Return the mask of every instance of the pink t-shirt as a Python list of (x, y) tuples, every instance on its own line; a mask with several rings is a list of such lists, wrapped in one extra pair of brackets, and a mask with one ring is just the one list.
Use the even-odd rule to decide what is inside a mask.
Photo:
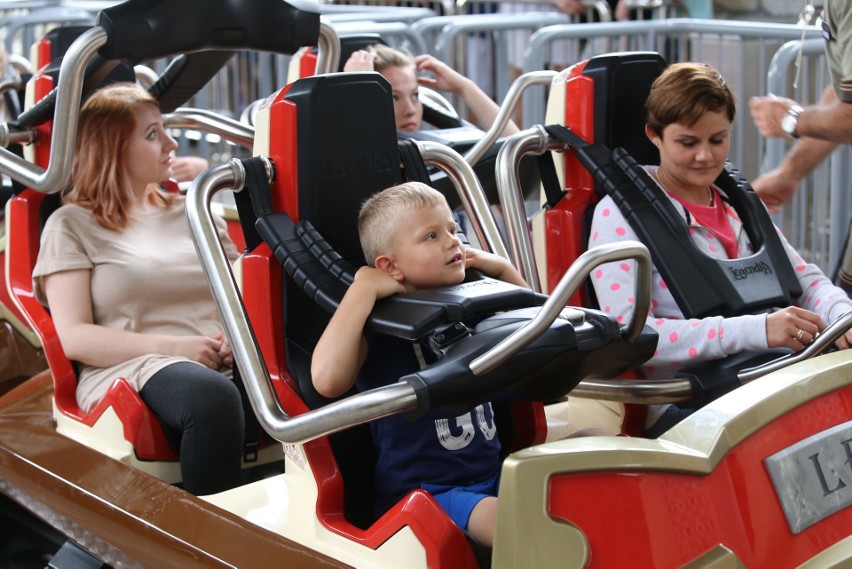
[(738, 247), (737, 240), (721, 199), (715, 189), (711, 188), (712, 204), (708, 206), (704, 206), (683, 199), (673, 193), (668, 192), (672, 197), (684, 206), (697, 222), (715, 235), (725, 250), (729, 259), (737, 259)]

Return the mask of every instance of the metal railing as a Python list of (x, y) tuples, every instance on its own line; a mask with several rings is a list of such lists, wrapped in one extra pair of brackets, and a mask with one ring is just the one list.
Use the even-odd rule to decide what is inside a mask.
[[(808, 260), (816, 264), (828, 274), (832, 274), (847, 239), (851, 202), (849, 194), (852, 155), (849, 145), (839, 145), (832, 155), (803, 179), (795, 195), (773, 219), (798, 251)], [(811, 39), (803, 41), (797, 40), (786, 43), (778, 50), (773, 58), (767, 74), (767, 92), (793, 99), (804, 105), (817, 103), (825, 86), (830, 85), (830, 75), (824, 57), (824, 39)], [(791, 145), (788, 139), (762, 139), (758, 152), (762, 158), (760, 172), (766, 172), (778, 166)], [(799, 81), (794, 79), (798, 73)]]

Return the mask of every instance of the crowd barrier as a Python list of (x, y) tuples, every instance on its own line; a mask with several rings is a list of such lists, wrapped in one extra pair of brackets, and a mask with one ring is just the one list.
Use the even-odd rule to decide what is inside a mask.
[[(832, 155), (801, 181), (799, 190), (774, 220), (803, 255), (832, 275), (847, 240), (852, 204), (849, 189), (850, 184), (852, 152), (848, 144), (838, 145)], [(799, 101), (805, 105), (817, 103), (825, 86), (830, 85), (830, 76), (824, 59), (824, 39), (810, 39), (805, 41), (795, 40), (784, 44), (773, 57), (767, 76), (767, 92)], [(779, 165), (791, 144), (787, 139), (761, 139), (758, 154), (763, 157), (761, 172), (769, 171)], [(797, 72), (797, 62), (801, 60)]]
[[(392, 46), (404, 48), (415, 54), (429, 52), (473, 78), (495, 100), (502, 101), (514, 77), (522, 72), (563, 67), (601, 52), (657, 50), (670, 61), (701, 60), (717, 67), (733, 88), (741, 107), (733, 127), (731, 159), (750, 180), (778, 163), (788, 143), (782, 140), (766, 141), (755, 131), (746, 106), (750, 97), (771, 92), (807, 103), (815, 102), (828, 79), (819, 27), (737, 21), (652, 18), (644, 21), (612, 22), (605, 1), (587, 1), (586, 23), (555, 11), (551, 5), (531, 0), (507, 2), (488, 0), (473, 2), (444, 0), (433, 2), (389, 3), (385, 0), (352, 0), (345, 2), (321, 4), (322, 13), (339, 34), (378, 33)], [(805, 181), (795, 199), (776, 220), (796, 247), (825, 270), (831, 271), (845, 239), (849, 207), (845, 180), (849, 179), (848, 149), (844, 147)], [(245, 108), (284, 85), (288, 79), (289, 56), (239, 52), (188, 106), (208, 109), (238, 119)], [(26, 47), (53, 25), (93, 23), (95, 12), (35, 0), (0, 6), (0, 37), (10, 53), (28, 54)], [(179, 153), (203, 155), (216, 164), (249, 152), (221, 140), (217, 135), (188, 131), (179, 132)], [(543, 122), (546, 96), (543, 89), (533, 88), (524, 93), (520, 126), (526, 127)], [(793, 64), (803, 38), (801, 77), (798, 87), (792, 87)], [(678, 2), (646, 2), (652, 8), (670, 8)], [(159, 73), (168, 62), (144, 62)], [(523, 12), (509, 13), (509, 6), (520, 7)], [(464, 113), (463, 102), (450, 99)]]

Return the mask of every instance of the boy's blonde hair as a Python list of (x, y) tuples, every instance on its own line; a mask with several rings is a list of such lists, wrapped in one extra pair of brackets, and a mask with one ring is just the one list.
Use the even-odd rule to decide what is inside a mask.
[(388, 188), (375, 194), (366, 200), (359, 211), (358, 228), (361, 245), (368, 265), (372, 267), (379, 256), (386, 254), (398, 229), (403, 221), (407, 212), (423, 207), (435, 207), (442, 205), (449, 207), (443, 194), (428, 185), (418, 182), (409, 182)]

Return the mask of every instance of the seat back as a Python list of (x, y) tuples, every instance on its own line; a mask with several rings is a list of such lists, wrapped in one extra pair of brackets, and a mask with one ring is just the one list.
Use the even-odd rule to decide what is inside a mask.
[[(686, 318), (700, 318), (710, 315), (730, 316), (787, 304), (801, 293), (801, 289), (781, 243), (768, 215), (749, 185), (729, 164), (716, 181), (743, 222), (756, 252), (746, 257), (720, 260), (707, 257), (695, 247), (678, 213), (658, 186), (640, 165), (658, 163), (658, 153), (645, 134), (645, 100), (652, 84), (666, 66), (660, 54), (648, 53), (609, 54), (593, 58), (566, 71), (564, 87), (557, 91), (555, 108), (561, 112), (561, 101), (570, 101), (563, 115), (548, 118), (566, 125), (587, 141), (599, 146), (605, 159), (589, 167), (591, 151), (572, 149), (560, 156), (566, 194), (548, 212), (548, 235), (570, 235), (566, 244), (553, 239), (548, 240), (548, 283), (560, 276), (581, 251), (587, 248), (591, 215), (598, 197), (606, 194), (611, 196), (643, 243), (649, 248), (655, 264)], [(735, 372), (745, 366), (732, 361), (697, 370), (689, 377), (693, 388), (693, 404), (697, 406), (740, 384)], [(595, 304), (592, 289), (588, 286), (584, 297), (577, 301), (587, 306)], [(760, 272), (758, 277), (746, 280), (738, 275)], [(754, 272), (755, 265), (766, 269)], [(701, 378), (714, 378), (705, 382)]]
[[(317, 299), (342, 295), (357, 267), (365, 264), (357, 232), (357, 213), (362, 202), (375, 192), (408, 179), (411, 173), (400, 169), (401, 148), (411, 147), (413, 143), (397, 141), (390, 87), (382, 77), (374, 73), (310, 76), (289, 85), (257, 111), (258, 131), (266, 135), (256, 137), (255, 154), (271, 157), (276, 171), (268, 206), (252, 191), (250, 201), (238, 201), (241, 218), (258, 217), (258, 233), (264, 238), (246, 255), (243, 270), (243, 299), (263, 356), (285, 411), (290, 414), (322, 406), (330, 402), (315, 391), (309, 375), (311, 354), (328, 321), (331, 308), (319, 305)], [(408, 525), (425, 547), (430, 566), (475, 566), (474, 555), (464, 536), (428, 494), (416, 490), (377, 520), (373, 511), (374, 448), (369, 426), (363, 425), (303, 445), (319, 487), (318, 516), (327, 527), (360, 543), (380, 545), (382, 535)], [(543, 441), (544, 423), (540, 404), (522, 404), (510, 417), (526, 413), (517, 426), (506, 426), (504, 431), (527, 444)], [(308, 256), (328, 269), (313, 281)], [(291, 240), (305, 240), (304, 249), (288, 248)], [(282, 270), (282, 264), (299, 264), (298, 271)], [(404, 332), (418, 323), (395, 326)]]
[[(59, 194), (47, 195), (27, 188), (11, 200), (9, 207), (8, 225), (9, 287), (14, 299), (41, 340), (54, 382), (54, 404), (63, 419), (69, 419), (87, 427), (94, 427), (108, 409), (114, 410), (122, 424), (124, 439), (132, 445), (137, 458), (142, 460), (175, 461), (179, 458), (171, 449), (159, 423), (146, 407), (136, 392), (124, 378), (118, 378), (104, 399), (88, 413), (79, 408), (76, 399), (77, 375), (73, 364), (64, 354), (48, 310), (35, 299), (32, 287), (32, 272), (38, 255), (41, 230), (47, 218), (60, 204)], [(28, 86), (28, 99), (31, 104), (50, 93), (58, 76), (58, 62), (62, 53), (85, 28), (62, 29), (57, 28), (46, 35), (35, 49), (39, 71)], [(38, 127), (40, 135), (30, 154), (36, 165), (47, 167), (49, 152), (51, 123), (47, 122)], [(118, 66), (105, 81), (133, 80), (133, 71), (127, 66)]]
[[(608, 54), (592, 58), (566, 69), (551, 87), (546, 124), (564, 124), (585, 140), (611, 148), (624, 147), (640, 164), (652, 164), (658, 161), (657, 151), (644, 134), (645, 116), (645, 99), (652, 83), (667, 65), (659, 54), (651, 52), (633, 52)], [(588, 247), (588, 227), (594, 207), (601, 194), (591, 173), (576, 159), (576, 151), (572, 149), (564, 153), (552, 153), (565, 195), (544, 214), (547, 235), (560, 234), (560, 240), (547, 240), (547, 265), (546, 282), (549, 290), (554, 286), (573, 262)], [(578, 306), (593, 306), (594, 302), (587, 287), (581, 297), (573, 299)]]

